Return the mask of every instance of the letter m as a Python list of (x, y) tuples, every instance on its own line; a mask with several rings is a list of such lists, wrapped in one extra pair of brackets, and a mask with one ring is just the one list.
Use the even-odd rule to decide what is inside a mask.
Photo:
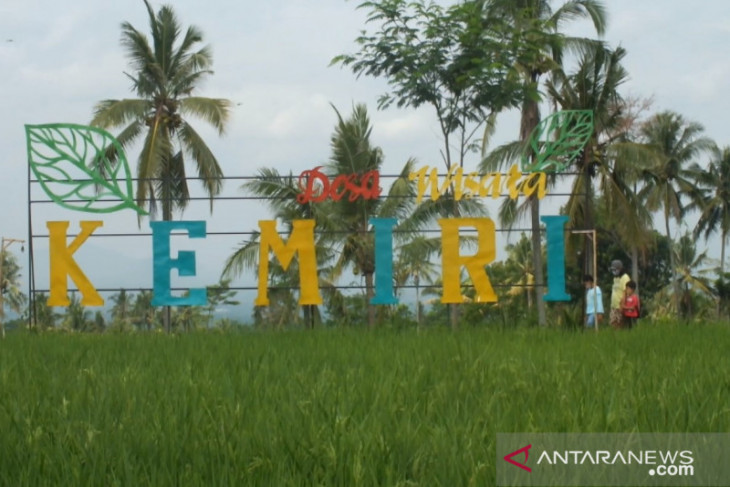
[(279, 260), (283, 269), (287, 270), (295, 253), (299, 254), (300, 305), (317, 305), (322, 304), (322, 298), (319, 292), (314, 241), (314, 220), (295, 220), (291, 223), (293, 227), (288, 242), (284, 243), (276, 230), (276, 221), (259, 221), (259, 226), (261, 230), (259, 256), (258, 287), (258, 293), (254, 302), (255, 306), (269, 306), (269, 300), (267, 295), (269, 266), (269, 254), (271, 250)]

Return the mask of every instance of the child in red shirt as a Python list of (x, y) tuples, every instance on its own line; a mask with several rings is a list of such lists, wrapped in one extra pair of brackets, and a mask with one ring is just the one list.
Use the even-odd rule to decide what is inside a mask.
[(639, 316), (640, 308), (640, 301), (638, 296), (635, 291), (637, 286), (635, 281), (631, 280), (626, 285), (624, 297), (622, 304), (622, 310), (626, 327), (631, 328), (635, 325), (636, 321)]

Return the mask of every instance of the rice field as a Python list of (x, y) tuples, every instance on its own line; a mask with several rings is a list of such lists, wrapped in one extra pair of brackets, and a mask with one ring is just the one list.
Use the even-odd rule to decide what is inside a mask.
[(250, 486), (486, 486), (495, 484), (495, 444), (497, 432), (730, 432), (730, 327), (719, 325), (646, 325), (627, 332), (580, 333), (526, 328), (511, 330), (364, 330), (342, 329), (279, 332), (203, 333), (169, 336), (157, 334), (107, 335), (11, 334), (0, 345), (0, 485), (15, 486)]

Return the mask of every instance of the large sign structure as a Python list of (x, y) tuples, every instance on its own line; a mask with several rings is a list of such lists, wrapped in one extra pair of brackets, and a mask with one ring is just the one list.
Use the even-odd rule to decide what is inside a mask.
[[(26, 125), (26, 135), (29, 167), (36, 181), (51, 200), (61, 208), (100, 215), (127, 210), (142, 214), (146, 213), (134, 200), (131, 171), (122, 147), (114, 137), (101, 129), (73, 124)], [(437, 169), (426, 166), (412, 172), (408, 178), (416, 183), (418, 203), (427, 197), (435, 201), (451, 189), (454, 199), (534, 196), (541, 199), (546, 195), (546, 172), (562, 170), (578, 156), (592, 134), (593, 118), (591, 111), (567, 111), (554, 114), (542, 121), (531, 138), (529, 152), (523, 157), (520, 169), (516, 164), (505, 173), (467, 173), (457, 164), (445, 175), (439, 175)], [(441, 231), (442, 257), (443, 303), (462, 303), (460, 271), (466, 269), (474, 286), (477, 302), (496, 302), (497, 298), (485, 269), (496, 257), (496, 228), (493, 219), (485, 218), (444, 218), (437, 221)], [(260, 242), (257, 294), (254, 304), (261, 307), (269, 304), (267, 289), (270, 255), (274, 256), (286, 271), (294, 256), (298, 256), (300, 305), (322, 305), (317, 268), (315, 241), (316, 221), (303, 219), (291, 221), (292, 232), (285, 238), (280, 235), (273, 220), (259, 220)], [(203, 306), (207, 304), (206, 288), (191, 289), (183, 296), (173, 296), (170, 271), (177, 270), (179, 276), (194, 276), (196, 272), (196, 253), (185, 250), (171, 256), (170, 238), (174, 231), (185, 231), (191, 239), (206, 239), (206, 221), (150, 221), (154, 306)], [(49, 306), (69, 306), (68, 281), (74, 281), (84, 306), (103, 306), (104, 300), (74, 257), (91, 235), (105, 224), (101, 219), (78, 221), (79, 232), (72, 241), (68, 241), (70, 220), (46, 222), (49, 241)], [(300, 174), (298, 203), (379, 198), (381, 194), (379, 173), (325, 175), (319, 166)], [(388, 305), (398, 303), (392, 280), (393, 230), (398, 222), (391, 218), (371, 218), (369, 222), (374, 235), (375, 291), (371, 304)], [(556, 215), (540, 217), (545, 226), (547, 249), (547, 291), (543, 297), (544, 301), (568, 301), (570, 297), (565, 290), (564, 228), (569, 217)], [(477, 251), (471, 254), (462, 255), (459, 234), (465, 227), (476, 231)]]

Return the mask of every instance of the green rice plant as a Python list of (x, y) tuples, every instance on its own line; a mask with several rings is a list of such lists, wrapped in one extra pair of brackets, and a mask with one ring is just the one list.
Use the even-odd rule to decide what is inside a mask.
[(643, 324), (632, 331), (568, 332), (555, 329), (520, 328), (509, 330), (471, 329), (454, 332), (444, 329), (362, 331), (349, 329), (279, 332), (107, 335), (10, 334), (0, 347), (0, 485), (24, 486), (207, 485), (299, 486), (304, 485), (372, 486), (494, 485), (497, 432), (730, 432), (729, 329), (723, 324), (696, 326)]

